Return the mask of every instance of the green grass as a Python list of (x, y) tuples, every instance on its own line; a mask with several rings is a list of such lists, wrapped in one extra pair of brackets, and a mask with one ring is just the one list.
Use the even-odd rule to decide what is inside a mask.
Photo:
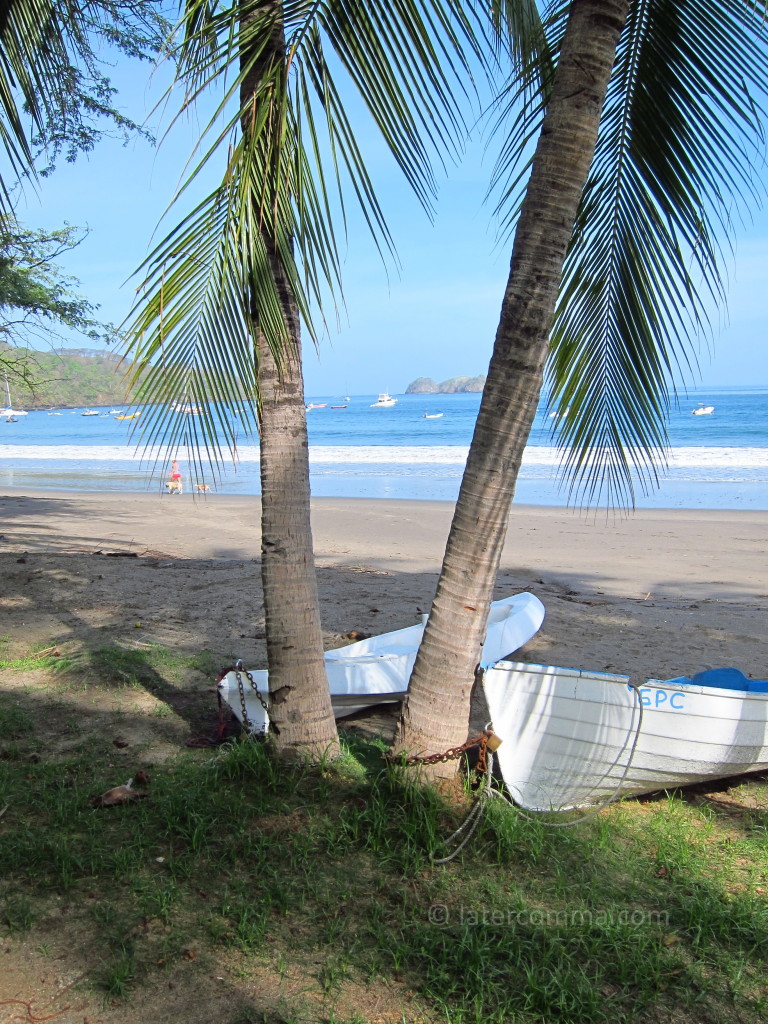
[[(151, 770), (150, 798), (120, 807), (95, 810), (90, 798), (124, 779), (110, 740), (89, 734), (57, 757), (28, 758), (41, 744), (24, 703), (0, 692), (0, 809), (8, 807), (0, 822), (0, 933), (52, 944), (51, 900), (63, 900), (69, 926), (79, 923), (93, 953), (90, 982), (112, 1000), (125, 999), (156, 972), (171, 969), (194, 949), (201, 959), (225, 954), (245, 972), (263, 970), (275, 978), (302, 974), (325, 1008), (319, 1020), (367, 1023), (365, 1008), (338, 1016), (344, 991), (351, 985), (414, 993), (403, 1018), (410, 1022), (433, 1019), (459, 1024), (519, 1024), (653, 1021), (758, 1023), (768, 1012), (764, 949), (768, 927), (768, 812), (753, 810), (738, 816), (677, 798), (618, 805), (573, 828), (553, 830), (494, 801), (463, 856), (443, 868), (430, 863), (460, 818), (433, 791), (401, 781), (381, 760), (382, 743), (346, 739), (345, 757), (320, 769), (279, 767), (262, 743), (237, 742), (213, 751), (186, 750)], [(151, 686), (163, 675), (160, 655), (150, 664), (130, 652), (95, 654), (87, 670), (106, 678), (106, 687)], [(308, 1020), (298, 1002), (262, 1019)], [(232, 1008), (231, 1020), (250, 1018), (251, 1011)]]

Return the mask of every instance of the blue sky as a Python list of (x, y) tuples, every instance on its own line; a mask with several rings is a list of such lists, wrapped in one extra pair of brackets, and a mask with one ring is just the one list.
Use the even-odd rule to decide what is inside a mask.
[[(347, 302), (337, 331), (333, 316), (329, 316), (329, 332), (317, 352), (308, 344), (305, 350), (306, 395), (372, 394), (385, 390), (400, 394), (416, 376), (436, 378), (486, 373), (508, 270), (509, 246), (497, 246), (489, 207), (482, 202), (492, 166), (479, 146), (442, 183), (434, 224), (430, 223), (399, 174), (379, 152), (375, 156), (375, 182), (396, 243), (401, 265), (399, 273), (386, 270), (363, 227), (353, 228), (346, 253), (344, 285)], [(18, 213), (27, 225), (54, 228), (65, 222), (91, 229), (87, 239), (63, 261), (66, 271), (80, 279), (80, 291), (99, 306), (102, 319), (120, 323), (130, 307), (137, 279), (130, 279), (150, 248), (152, 235), (178, 181), (197, 134), (194, 124), (184, 123), (156, 150), (140, 139), (127, 145), (106, 138), (93, 153), (72, 165), (62, 164)], [(768, 384), (768, 348), (763, 344), (768, 290), (768, 215), (760, 213), (752, 225), (739, 231), (732, 265), (727, 323), (716, 331), (712, 348), (702, 344), (699, 371), (682, 382), (687, 385)], [(159, 83), (147, 90), (147, 68), (119, 66), (114, 75), (127, 113), (138, 121), (145, 119), (160, 94)], [(70, 337), (65, 344), (82, 344)]]

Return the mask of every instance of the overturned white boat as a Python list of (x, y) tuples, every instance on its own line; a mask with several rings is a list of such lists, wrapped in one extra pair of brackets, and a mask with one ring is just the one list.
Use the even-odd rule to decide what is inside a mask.
[[(401, 701), (404, 697), (425, 626), (420, 623), (396, 631), (371, 637), (343, 647), (325, 652), (324, 659), (334, 711), (339, 718), (374, 704)], [(543, 622), (545, 611), (541, 601), (534, 594), (522, 593), (491, 604), (482, 659), (483, 666), (491, 665), (516, 651), (535, 635)], [(220, 696), (250, 733), (265, 733), (268, 728), (269, 685), (267, 670), (250, 671), (230, 669), (218, 683)]]
[(494, 732), (503, 740), (497, 756), (504, 782), (515, 803), (534, 811), (564, 810), (594, 806), (610, 800), (768, 768), (768, 682), (751, 680), (735, 669), (718, 669), (664, 681), (653, 679), (634, 687), (628, 676), (502, 661), (484, 673), (483, 684)]

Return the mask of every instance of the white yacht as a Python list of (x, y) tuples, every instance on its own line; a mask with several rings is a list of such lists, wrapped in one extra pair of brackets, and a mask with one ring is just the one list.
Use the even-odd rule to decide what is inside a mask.
[(371, 404), (370, 408), (383, 407), (389, 407), (393, 406), (397, 403), (397, 399), (393, 398), (387, 393), (380, 393), (376, 402)]

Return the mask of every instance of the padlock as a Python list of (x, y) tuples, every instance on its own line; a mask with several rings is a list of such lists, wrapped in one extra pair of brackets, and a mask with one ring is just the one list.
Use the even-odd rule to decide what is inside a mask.
[(503, 742), (501, 738), (491, 731), (488, 731), (486, 745), (488, 750), (492, 752), (496, 752)]

